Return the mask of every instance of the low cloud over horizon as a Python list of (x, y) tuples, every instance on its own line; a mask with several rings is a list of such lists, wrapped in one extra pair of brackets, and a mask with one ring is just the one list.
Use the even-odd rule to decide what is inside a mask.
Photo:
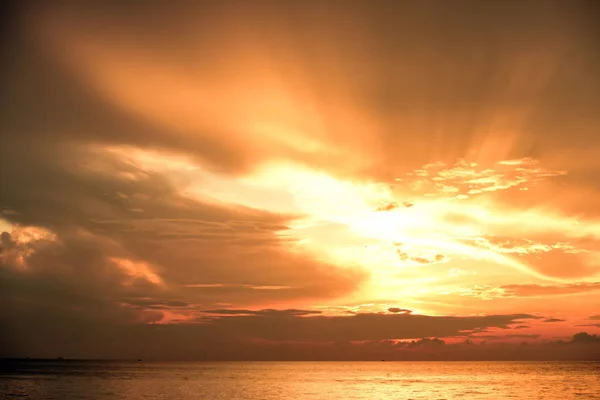
[(307, 354), (332, 359), (376, 359), (400, 349), (427, 353), (443, 340), (447, 359), (502, 358), (501, 346), (513, 349), (506, 354), (539, 359), (598, 357), (600, 281), (599, 143), (600, 57), (593, 39), (596, 29), (590, 2), (400, 2), (274, 1), (201, 3), (61, 2), (7, 2), (2, 40), (3, 77), (0, 152), (0, 356), (192, 359), (295, 359)]

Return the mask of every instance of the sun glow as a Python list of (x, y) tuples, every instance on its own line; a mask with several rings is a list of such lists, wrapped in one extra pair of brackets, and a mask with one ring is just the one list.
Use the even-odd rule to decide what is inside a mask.
[[(375, 286), (389, 286), (390, 280), (407, 269), (448, 264), (448, 268), (458, 268), (467, 260), (482, 262), (490, 268), (527, 274), (531, 278), (549, 281), (566, 282), (570, 280), (541, 272), (516, 256), (542, 253), (564, 246), (560, 243), (543, 243), (532, 240), (542, 231), (565, 236), (565, 242), (582, 236), (584, 231), (597, 236), (600, 231), (593, 222), (578, 230), (571, 229), (577, 225), (574, 219), (542, 209), (512, 209), (490, 197), (476, 198), (479, 193), (508, 190), (564, 174), (543, 169), (537, 166), (526, 169), (522, 166), (536, 165), (536, 160), (527, 159), (498, 163), (501, 174), (489, 169), (475, 170), (476, 164), (461, 161), (434, 174), (424, 169), (414, 172), (412, 185), (398, 187), (393, 183), (344, 181), (300, 166), (275, 164), (262, 169), (245, 181), (249, 183), (291, 193), (295, 204), (305, 216), (285, 234), (297, 237), (302, 249), (341, 267), (356, 266), (367, 269), (372, 275), (371, 284)], [(490, 243), (489, 239), (504, 236), (507, 232), (523, 240), (522, 244), (505, 244), (503, 249)], [(424, 189), (424, 182), (434, 184), (435, 196), (425, 196), (431, 187)], [(433, 278), (441, 272), (431, 268), (427, 273)], [(470, 194), (460, 196), (456, 194), (465, 191)], [(440, 169), (440, 163), (432, 165)], [(515, 168), (515, 173), (506, 168)]]
[[(370, 298), (424, 293), (435, 288), (441, 293), (452, 292), (446, 284), (457, 276), (450, 274), (451, 270), (464, 270), (466, 264), (486, 269), (484, 275), (502, 280), (517, 274), (527, 274), (528, 279), (569, 283), (570, 279), (544, 272), (531, 263), (530, 255), (543, 256), (552, 251), (577, 256), (589, 250), (570, 243), (586, 237), (600, 237), (599, 225), (591, 220), (583, 224), (574, 218), (554, 213), (542, 207), (519, 209), (511, 208), (496, 198), (497, 193), (536, 185), (543, 180), (561, 176), (564, 172), (544, 169), (533, 159), (501, 161), (494, 167), (480, 167), (475, 163), (459, 160), (453, 165), (431, 163), (390, 182), (348, 180), (292, 162), (271, 162), (263, 164), (250, 173), (234, 177), (213, 173), (195, 164), (194, 160), (178, 158), (176, 154), (111, 149), (141, 169), (175, 176), (186, 184), (180, 187), (183, 196), (268, 210), (296, 216), (287, 229), (277, 233), (288, 240), (289, 251), (297, 251), (340, 268), (359, 268), (369, 272), (370, 279), (357, 295)], [(460, 278), (467, 281), (475, 274), (475, 270), (468, 270)], [(410, 282), (411, 290), (402, 289)]]

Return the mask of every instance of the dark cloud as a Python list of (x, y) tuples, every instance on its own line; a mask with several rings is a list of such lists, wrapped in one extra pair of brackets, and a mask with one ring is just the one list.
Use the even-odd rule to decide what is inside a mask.
[(406, 346), (406, 347), (411, 348), (438, 348), (445, 345), (444, 341), (438, 338), (423, 338), (418, 340), (409, 342)]
[(12, 241), (10, 233), (6, 232), (2, 232), (0, 235), (0, 243), (2, 247), (0, 248), (4, 251), (8, 251), (16, 246), (16, 242)]
[(540, 337), (542, 335), (536, 334), (508, 334), (507, 337), (512, 338), (517, 338), (532, 339), (536, 339)]
[(582, 332), (575, 334), (572, 338), (571, 342), (574, 343), (600, 343), (600, 336), (592, 334), (588, 334), (587, 332)]
[(559, 322), (563, 322), (567, 320), (556, 318), (548, 318), (543, 320), (542, 321), (542, 322), (549, 323)]
[(412, 312), (412, 310), (408, 309), (397, 308), (395, 307), (393, 308), (388, 308), (388, 310), (390, 313), (394, 313), (411, 314)]
[[(530, 349), (523, 349), (510, 343), (488, 344), (470, 342), (466, 345), (450, 344), (433, 333), (451, 333), (460, 338), (460, 330), (475, 325), (496, 325), (527, 317), (522, 315), (482, 317), (458, 317), (453, 321), (447, 317), (424, 317), (428, 322), (424, 324), (413, 316), (392, 315), (386, 319), (381, 313), (346, 317), (302, 316), (286, 313), (266, 313), (247, 316), (233, 315), (205, 320), (200, 323), (167, 325), (127, 323), (127, 316), (119, 322), (107, 320), (103, 314), (68, 313), (62, 312), (58, 315), (47, 314), (52, 309), (44, 309), (45, 313), (25, 314), (3, 318), (1, 322), (9, 322), (12, 333), (19, 335), (19, 340), (11, 342), (2, 336), (2, 356), (56, 357), (60, 355), (67, 358), (84, 357), (131, 358), (185, 360), (313, 360), (425, 359), (474, 360), (512, 359), (517, 360), (598, 359), (600, 355), (597, 338), (592, 335), (577, 335), (573, 340), (554, 343), (532, 342)], [(537, 339), (537, 335), (522, 335), (472, 337), (473, 340), (490, 339), (494, 342), (509, 340)], [(285, 332), (296, 331), (294, 335), (286, 335), (284, 340), (276, 340), (271, 333), (286, 324)], [(405, 337), (414, 335), (419, 339), (397, 343), (384, 337)], [(364, 323), (365, 319), (377, 321), (375, 336)], [(34, 320), (36, 329), (30, 329)], [(399, 322), (405, 317), (406, 323)], [(388, 326), (384, 331), (382, 325)]]
[(537, 339), (542, 336), (538, 334), (509, 334), (505, 335), (481, 335), (473, 336), (471, 337), (472, 339), (479, 338), (477, 339), (494, 340), (518, 339)]
[[(437, 317), (390, 314), (360, 314), (342, 317), (326, 316), (307, 310), (207, 310), (215, 317), (194, 323), (163, 325), (151, 324), (161, 318), (149, 310), (144, 321), (139, 321), (139, 314), (129, 307), (112, 307), (98, 300), (98, 296), (94, 294), (84, 297), (85, 289), (78, 293), (57, 283), (53, 289), (52, 302), (24, 304), (15, 310), (16, 301), (6, 305), (0, 317), (5, 326), (9, 328), (3, 339), (3, 355), (49, 356), (58, 352), (67, 357), (125, 357), (141, 353), (147, 358), (201, 358), (206, 354), (221, 357), (232, 356), (229, 349), (239, 352), (238, 357), (243, 359), (261, 343), (267, 346), (268, 357), (279, 358), (282, 354), (268, 348), (273, 345), (276, 350), (279, 343), (295, 343), (302, 349), (302, 343), (323, 344), (356, 341), (378, 341), (390, 339), (427, 338), (459, 335), (461, 331), (490, 327), (501, 327), (533, 316), (519, 314), (476, 317)], [(146, 307), (153, 305), (139, 298), (137, 302)], [(46, 284), (46, 293), (37, 292), (45, 297), (50, 295)], [(170, 302), (171, 309), (181, 304)], [(162, 343), (157, 349), (152, 343)], [(429, 341), (421, 343), (425, 348)], [(36, 334), (43, 331), (43, 336)]]
[(243, 315), (266, 316), (296, 316), (317, 315), (323, 312), (312, 310), (284, 309), (284, 310), (267, 309), (259, 310), (247, 310), (225, 309), (219, 310), (203, 310), (202, 313), (225, 315)]
[(476, 317), (433, 317), (421, 315), (405, 314), (356, 314), (349, 316), (313, 316), (309, 317), (285, 318), (276, 314), (266, 319), (264, 315), (258, 316), (246, 316), (224, 317), (214, 322), (214, 329), (230, 332), (240, 332), (244, 337), (278, 341), (285, 340), (308, 341), (350, 341), (417, 338), (422, 337), (442, 337), (455, 335), (463, 331), (479, 328), (494, 327), (504, 328), (517, 321), (536, 317), (525, 314), (503, 315), (495, 315)]
[(15, 250), (17, 247), (17, 242), (13, 241), (9, 232), (2, 232), (0, 235), (0, 266), (10, 263), (15, 262), (14, 257), (19, 255)]
[(150, 308), (151, 309), (167, 309), (186, 308), (191, 306), (191, 304), (187, 302), (178, 300), (163, 300), (148, 298), (127, 298), (122, 300), (121, 302), (132, 306), (136, 306), (142, 309)]

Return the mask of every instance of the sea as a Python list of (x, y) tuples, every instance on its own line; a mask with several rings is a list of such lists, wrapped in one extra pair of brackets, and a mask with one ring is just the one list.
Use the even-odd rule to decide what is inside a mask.
[(600, 399), (600, 362), (344, 362), (198, 362), (188, 363), (166, 362), (126, 362), (88, 361), (38, 362), (31, 361), (5, 364), (0, 371), (0, 397), (8, 399), (73, 399), (190, 400), (205, 399), (224, 400), (291, 399), (295, 400), (332, 399), (424, 399), (428, 400), (473, 399), (546, 399)]

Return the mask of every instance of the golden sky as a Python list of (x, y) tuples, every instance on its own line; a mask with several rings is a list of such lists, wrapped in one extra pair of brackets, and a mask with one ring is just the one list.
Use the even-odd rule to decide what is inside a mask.
[[(137, 340), (147, 343), (134, 354), (155, 354), (151, 342), (170, 343), (176, 337), (239, 345), (258, 342), (367, 343), (439, 337), (450, 342), (545, 342), (568, 339), (577, 332), (600, 333), (600, 82), (593, 2), (579, 1), (292, 1), (155, 2), (31, 2), (10, 6), (3, 37), (3, 98), (0, 158), (0, 266), (3, 304), (0, 315), (12, 336), (8, 344), (29, 354), (116, 355)], [(122, 348), (109, 347), (105, 340), (115, 334), (127, 336)], [(155, 355), (177, 358), (187, 350), (181, 346)], [(57, 341), (53, 347), (32, 332), (35, 326)]]

